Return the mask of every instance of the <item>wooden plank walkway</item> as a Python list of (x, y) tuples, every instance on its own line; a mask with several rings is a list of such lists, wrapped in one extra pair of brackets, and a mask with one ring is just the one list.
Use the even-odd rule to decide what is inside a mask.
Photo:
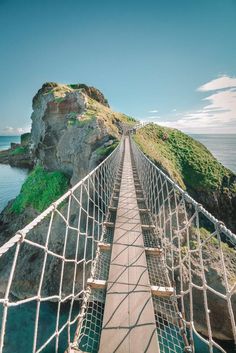
[(145, 254), (140, 218), (136, 196), (131, 162), (130, 143), (127, 136), (125, 139), (125, 151), (120, 193), (117, 212), (111, 258), (111, 262), (107, 284), (107, 290), (102, 332), (100, 343), (99, 353), (159, 353), (159, 348), (152, 300)]

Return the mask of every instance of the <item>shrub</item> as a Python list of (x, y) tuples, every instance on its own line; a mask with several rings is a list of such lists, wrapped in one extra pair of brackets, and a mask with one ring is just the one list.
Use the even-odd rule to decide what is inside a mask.
[(73, 89), (79, 89), (80, 87), (80, 85), (78, 84), (68, 84), (69, 87)]

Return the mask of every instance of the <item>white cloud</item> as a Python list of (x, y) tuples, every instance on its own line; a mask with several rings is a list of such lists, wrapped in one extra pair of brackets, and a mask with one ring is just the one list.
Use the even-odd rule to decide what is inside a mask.
[(176, 112), (178, 110), (176, 109), (172, 109), (172, 112)]
[(158, 113), (158, 110), (150, 110), (151, 111), (147, 112), (151, 114)]
[(28, 128), (16, 128), (8, 126), (3, 129), (2, 130), (2, 134), (5, 135), (20, 135), (26, 132), (29, 132), (30, 129)]
[(218, 78), (208, 82), (205, 84), (199, 87), (197, 90), (202, 92), (213, 91), (228, 88), (236, 88), (236, 77), (230, 77), (226, 75), (225, 75), (218, 77)]
[(236, 78), (232, 78), (224, 76), (221, 78), (211, 81), (200, 87), (202, 91), (208, 91), (215, 90), (212, 94), (204, 98), (203, 101), (205, 104), (201, 109), (183, 113), (177, 120), (167, 121), (160, 121), (159, 124), (162, 125), (179, 129), (187, 132), (206, 133), (236, 133)]

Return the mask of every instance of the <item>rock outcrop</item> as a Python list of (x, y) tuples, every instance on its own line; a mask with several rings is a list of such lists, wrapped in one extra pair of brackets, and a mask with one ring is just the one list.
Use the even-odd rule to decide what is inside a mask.
[(71, 184), (73, 185), (84, 176), (99, 163), (101, 156), (95, 152), (97, 149), (105, 144), (110, 140), (116, 141), (120, 137), (119, 122), (126, 120), (125, 115), (114, 113), (109, 109), (109, 105), (101, 92), (95, 88), (80, 84), (76, 85), (61, 85), (54, 83), (45, 83), (33, 99), (32, 127), (31, 140), (33, 153), (37, 161), (41, 163), (46, 170), (59, 170), (71, 176)]
[(34, 163), (33, 157), (30, 150), (30, 135), (29, 133), (27, 134), (23, 134), (21, 137), (21, 143), (17, 144), (18, 143), (12, 143), (10, 148), (8, 150), (0, 151), (0, 163), (4, 164), (8, 164), (14, 167), (25, 168), (33, 169)]
[[(20, 146), (13, 146), (13, 149), (21, 148), (21, 152), (27, 150), (33, 161), (33, 165), (40, 165), (46, 172), (59, 171), (69, 177), (71, 186), (75, 184), (98, 164), (116, 147), (121, 135), (120, 124), (130, 122), (130, 118), (123, 114), (112, 111), (102, 93), (97, 89), (80, 84), (70, 85), (63, 85), (55, 83), (45, 83), (33, 99), (33, 105), (31, 137), (27, 140), (25, 135)], [(21, 248), (11, 289), (12, 294), (19, 298), (23, 298), (36, 294), (44, 253), (37, 248), (24, 244)], [(16, 214), (13, 210), (14, 202), (10, 202), (0, 216), (0, 246), (2, 245), (39, 214), (30, 202), (22, 212)], [(58, 290), (60, 271), (60, 264), (56, 257), (49, 256), (45, 273), (45, 279), (42, 291), (47, 295), (55, 294)], [(65, 223), (57, 214), (54, 219), (52, 236), (50, 242), (50, 249), (57, 254), (62, 254), (65, 238)], [(14, 246), (0, 260), (0, 275), (1, 279), (0, 290), (0, 296), (4, 296), (14, 251)], [(42, 222), (26, 236), (39, 244), (45, 244), (48, 224), (48, 218)], [(73, 280), (71, 268), (67, 266), (65, 273), (65, 282), (63, 286), (63, 293), (69, 294)], [(75, 207), (71, 207), (70, 225), (75, 228), (78, 222), (78, 205), (75, 201)], [(75, 248), (75, 237), (71, 236), (68, 241), (67, 248), (67, 256), (73, 259)], [(63, 205), (59, 212), (66, 214), (67, 205)], [(81, 274), (78, 270), (77, 287), (81, 286), (80, 278)], [(84, 250), (83, 242), (80, 242), (80, 253), (83, 254)], [(34, 183), (40, 182), (35, 179)]]

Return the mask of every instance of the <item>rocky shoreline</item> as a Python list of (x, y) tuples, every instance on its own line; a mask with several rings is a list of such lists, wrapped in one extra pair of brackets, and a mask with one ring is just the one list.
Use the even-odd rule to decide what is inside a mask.
[(18, 145), (18, 143), (11, 143), (11, 144), (10, 148), (6, 150), (0, 151), (0, 164), (7, 164), (13, 167), (24, 168), (32, 169), (34, 166), (34, 160), (32, 155), (30, 152), (30, 135), (29, 133), (27, 134), (23, 134), (21, 137), (21, 141)]

